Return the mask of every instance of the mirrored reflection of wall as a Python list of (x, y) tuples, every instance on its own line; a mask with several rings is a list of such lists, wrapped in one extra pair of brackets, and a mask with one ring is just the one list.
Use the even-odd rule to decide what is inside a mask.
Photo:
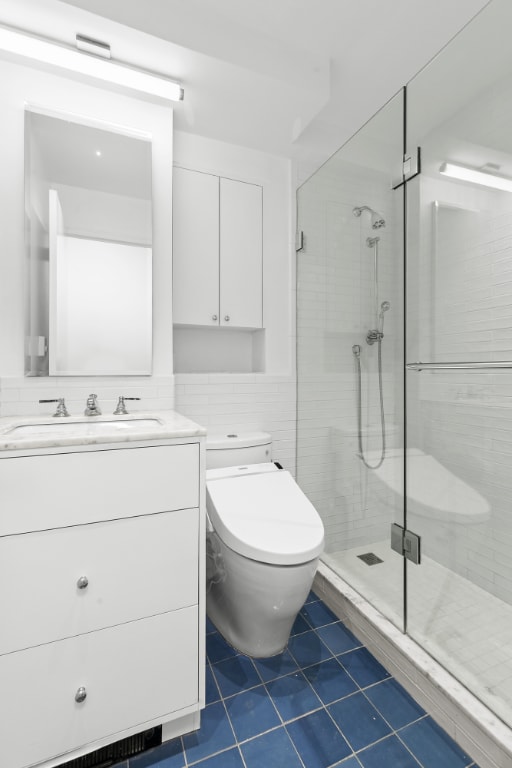
[[(152, 303), (151, 299), (152, 257), (151, 142), (145, 137), (133, 137), (27, 110), (25, 118), (26, 136), (25, 183), (26, 231), (26, 319), (25, 374), (30, 375), (143, 375), (151, 373)], [(53, 222), (53, 247), (49, 239), (51, 199), (60, 212)]]

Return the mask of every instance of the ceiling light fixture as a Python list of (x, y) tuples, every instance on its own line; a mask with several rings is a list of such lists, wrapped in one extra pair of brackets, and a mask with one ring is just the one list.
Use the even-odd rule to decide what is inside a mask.
[(43, 63), (51, 67), (77, 73), (93, 81), (112, 84), (126, 91), (143, 93), (164, 101), (183, 101), (184, 93), (181, 85), (161, 75), (117, 63), (111, 60), (81, 52), (76, 49), (57, 42), (39, 37), (4, 26), (0, 26), (0, 54), (5, 53)]
[(79, 50), (111, 60), (111, 52), (110, 45), (92, 38), (78, 34), (76, 36), (76, 46)]
[(501, 176), (481, 170), (453, 163), (444, 162), (439, 169), (439, 173), (462, 181), (466, 181), (504, 191), (512, 192), (512, 179)]

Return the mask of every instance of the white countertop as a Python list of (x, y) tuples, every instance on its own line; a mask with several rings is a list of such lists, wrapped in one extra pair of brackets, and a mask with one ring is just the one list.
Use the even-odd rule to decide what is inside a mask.
[(139, 411), (120, 416), (104, 415), (91, 417), (81, 416), (58, 417), (46, 416), (22, 417), (0, 417), (0, 451), (6, 451), (61, 447), (66, 446), (134, 442), (200, 437), (206, 435), (206, 429), (178, 413), (170, 410), (160, 411)]

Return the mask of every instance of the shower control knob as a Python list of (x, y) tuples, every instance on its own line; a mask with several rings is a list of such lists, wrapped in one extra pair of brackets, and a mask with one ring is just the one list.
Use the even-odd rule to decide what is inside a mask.
[(224, 319), (227, 323), (230, 319), (230, 316), (229, 315), (225, 315)]
[(81, 576), (77, 581), (77, 588), (81, 590), (87, 588), (89, 583), (88, 578), (85, 576)]
[(212, 319), (213, 321), (217, 321), (218, 319), (218, 317), (215, 313), (213, 316), (212, 314)]
[(85, 687), (82, 686), (77, 689), (75, 696), (75, 700), (77, 703), (81, 703), (86, 700), (87, 694)]

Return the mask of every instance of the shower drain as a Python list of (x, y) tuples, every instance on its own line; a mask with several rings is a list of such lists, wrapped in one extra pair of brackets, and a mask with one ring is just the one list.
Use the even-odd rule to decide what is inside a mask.
[(366, 564), (370, 566), (373, 565), (378, 564), (384, 561), (374, 553), (370, 552), (356, 556), (360, 559)]

